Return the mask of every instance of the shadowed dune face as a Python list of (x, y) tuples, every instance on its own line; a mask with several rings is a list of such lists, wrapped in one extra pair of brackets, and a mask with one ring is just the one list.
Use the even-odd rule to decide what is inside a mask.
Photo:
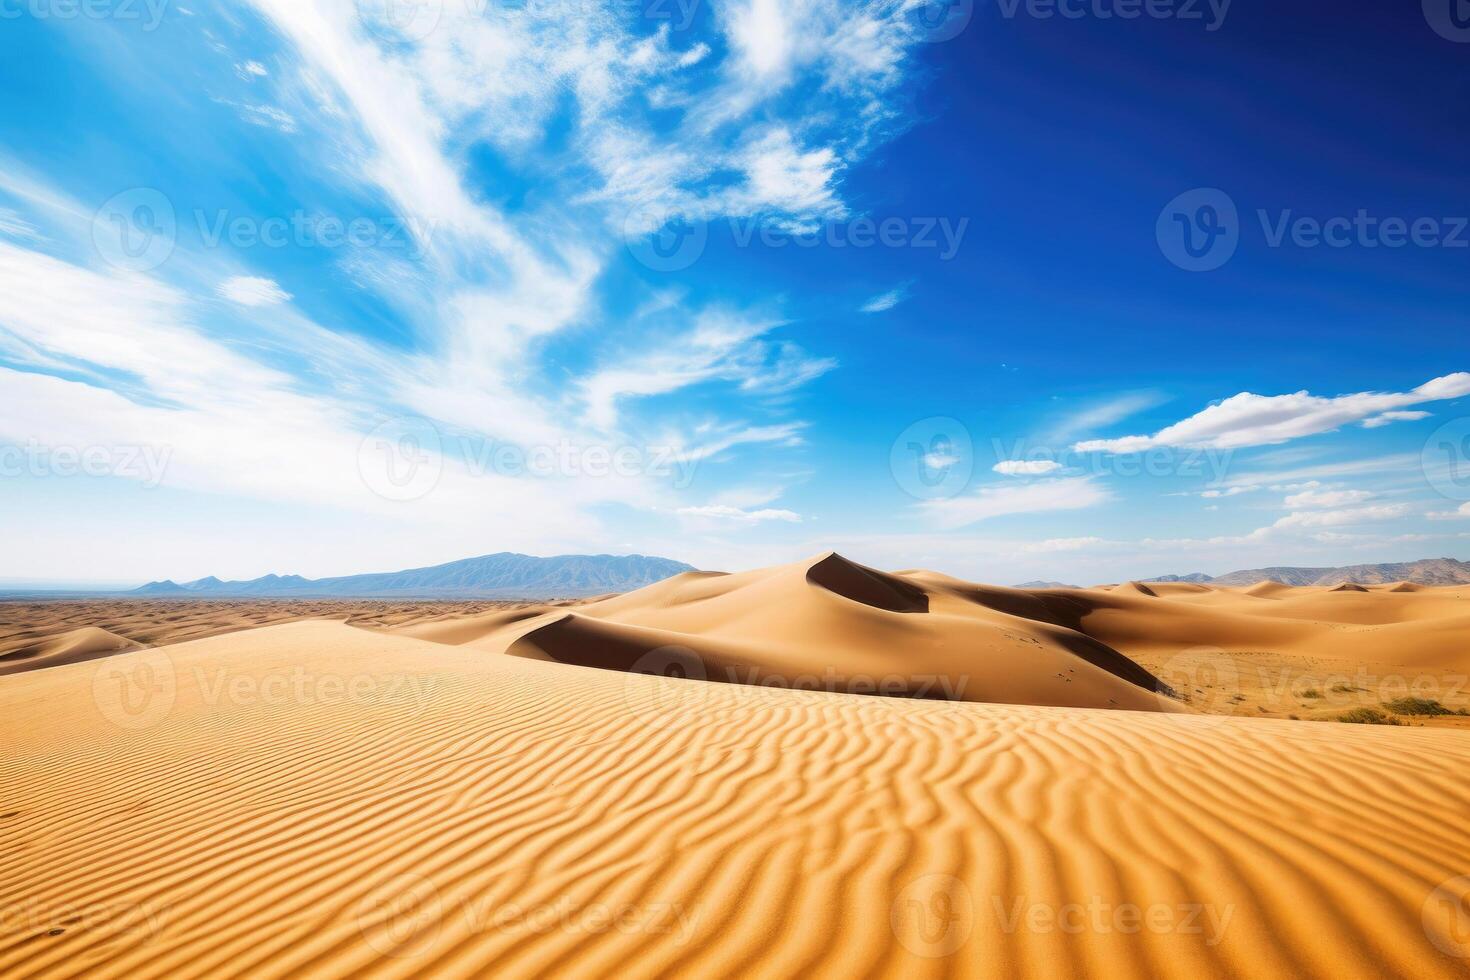
[[(451, 642), (515, 656), (640, 673), (660, 673), (668, 666), (709, 681), (916, 698), (1146, 710), (1176, 710), (1148, 671), (1073, 626), (1084, 610), (1053, 612), (1051, 605), (1067, 606), (1067, 599), (1041, 598), (1014, 590), (989, 589), (925, 573), (902, 575), (879, 572), (831, 553), (804, 562), (735, 575), (683, 575), (637, 592), (567, 610), (547, 609), (539, 616), (483, 616), (473, 628), (454, 628)], [(430, 640), (450, 635), (449, 626), (439, 636), (418, 629), (413, 634)]]
[(0, 977), (609, 976), (1017, 977), (1405, 977), (1464, 978), (1470, 844), (1470, 740), (1458, 732), (870, 698), (694, 682), (503, 657), (320, 621), (281, 625), (10, 677), (0, 687), (0, 907), (5, 909)]
[(815, 562), (806, 572), (807, 581), (845, 598), (886, 611), (902, 613), (925, 613), (929, 611), (929, 597), (923, 590), (906, 582), (900, 577), (879, 572), (851, 562), (834, 553)]
[[(987, 702), (1226, 713), (1260, 712), (1322, 717), (1356, 706), (1375, 706), (1401, 692), (1379, 692), (1374, 678), (1425, 677), (1457, 707), (1470, 701), (1470, 686), (1452, 684), (1453, 677), (1470, 674), (1470, 587), (1292, 587), (1269, 581), (1238, 589), (1191, 583), (1126, 583), (1106, 589), (1017, 589), (980, 585), (925, 570), (883, 574), (829, 553), (798, 564), (736, 574), (690, 573), (633, 593), (568, 609), (543, 607), (414, 630), (412, 634), (498, 653), (624, 671), (659, 673), (671, 664), (682, 675), (717, 681)], [(1302, 701), (1292, 689), (1347, 672), (1353, 696)]]
[(139, 649), (141, 645), (127, 638), (94, 626), (86, 626), (15, 647), (0, 655), (0, 675), (16, 673), (104, 657), (123, 651)]

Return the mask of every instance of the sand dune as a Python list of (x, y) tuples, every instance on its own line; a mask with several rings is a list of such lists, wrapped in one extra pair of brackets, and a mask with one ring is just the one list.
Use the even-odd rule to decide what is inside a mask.
[(7, 677), (0, 691), (5, 756), (0, 761), (0, 976), (252, 975), (747, 976), (1463, 977), (1467, 936), (1455, 930), (1470, 852), (1470, 740), (1460, 733), (1110, 711), (924, 702), (670, 680), (504, 656), (308, 621)]
[[(1460, 586), (1415, 589), (1294, 587), (1266, 581), (1242, 590), (1190, 583), (1127, 583), (1106, 589), (1011, 589), (970, 583), (932, 572), (881, 573), (830, 554), (791, 565), (737, 574), (689, 573), (637, 592), (571, 608), (537, 607), (410, 627), (410, 635), (490, 652), (626, 671), (669, 672), (715, 680), (1017, 704), (1237, 713), (1248, 711), (1323, 717), (1408, 693), (1378, 687), (1406, 679), (1422, 681), (1449, 704), (1470, 705), (1470, 685), (1453, 681), (1470, 673), (1470, 591)], [(1303, 704), (1292, 688), (1350, 672), (1352, 697), (1327, 697)], [(1159, 678), (1188, 704), (1157, 696)], [(891, 682), (881, 693), (871, 689), (874, 676)]]
[(139, 649), (141, 645), (127, 638), (97, 627), (86, 626), (17, 646), (0, 655), (0, 675), (15, 673), (103, 657), (127, 650)]
[[(46, 660), (33, 658), (34, 649), (46, 644), (64, 643), (82, 628), (94, 628), (128, 640), (132, 647), (165, 645), (230, 633), (274, 623), (322, 618), (343, 620), (356, 625), (393, 628), (521, 607), (526, 603), (489, 601), (451, 602), (368, 600), (202, 599), (176, 598), (105, 598), (72, 600), (0, 600), (0, 674), (52, 665)], [(100, 655), (131, 647), (122, 643), (110, 650), (97, 648)]]
[(989, 589), (931, 573), (887, 574), (828, 553), (801, 563), (733, 575), (687, 573), (630, 594), (575, 607), (488, 614), (471, 622), (412, 627), (413, 636), (516, 656), (601, 668), (648, 673), (674, 672), (713, 681), (950, 700), (1174, 711), (1174, 704), (1156, 693), (1156, 680), (1144, 669), (1053, 615), (1044, 604), (1020, 590)]

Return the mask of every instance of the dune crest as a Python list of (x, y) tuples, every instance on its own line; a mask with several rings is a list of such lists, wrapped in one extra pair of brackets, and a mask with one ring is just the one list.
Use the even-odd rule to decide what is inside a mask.
[(1158, 690), (1154, 676), (1106, 644), (1077, 631), (1081, 613), (1066, 597), (1039, 597), (1022, 591), (978, 586), (931, 573), (887, 574), (828, 553), (794, 564), (729, 575), (681, 575), (636, 592), (567, 609), (536, 607), (511, 614), (480, 616), (472, 623), (448, 623), (412, 628), (412, 636), (516, 656), (607, 669), (645, 672), (675, 650), (679, 664), (697, 663), (696, 673), (710, 681), (939, 699), (1159, 711), (1180, 709)]
[(123, 651), (139, 649), (141, 645), (127, 638), (98, 627), (88, 626), (57, 635), (50, 636), (10, 650), (0, 656), (0, 675), (4, 675), (105, 657)]

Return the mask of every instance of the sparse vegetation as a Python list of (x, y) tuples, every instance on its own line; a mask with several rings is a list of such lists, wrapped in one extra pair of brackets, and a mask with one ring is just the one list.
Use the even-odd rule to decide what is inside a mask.
[(1334, 693), (1345, 693), (1364, 692), (1368, 689), (1347, 683), (1339, 683), (1332, 686), (1331, 691)]
[(1470, 712), (1463, 709), (1456, 710), (1447, 707), (1437, 700), (1412, 697), (1404, 697), (1387, 702), (1384, 707), (1395, 714), (1410, 716), (1470, 716)]
[(1343, 723), (1356, 724), (1401, 726), (1404, 722), (1376, 708), (1355, 708), (1338, 716), (1336, 720)]
[(1300, 694), (1301, 697), (1309, 699), (1319, 699), (1323, 697), (1321, 691), (1315, 688), (1310, 688), (1303, 690)]

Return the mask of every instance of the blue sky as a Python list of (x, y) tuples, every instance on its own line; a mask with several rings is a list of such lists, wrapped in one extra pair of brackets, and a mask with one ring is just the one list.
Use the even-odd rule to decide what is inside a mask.
[(835, 0), (557, 0), (258, 0), (229, 3), (27, 1), (0, 6), (0, 500), (9, 519), (0, 580), (42, 582), (344, 573), (423, 565), (491, 551), (652, 553), (734, 570), (836, 549), (884, 568), (925, 566), (988, 581), (1101, 581), (1174, 571), (1395, 560), (1470, 553), (1469, 229), (1470, 33), (1426, 4), (1351, 12), (1329, 3), (1156, 3), (1130, 19), (1128, 0), (840, 3)]

